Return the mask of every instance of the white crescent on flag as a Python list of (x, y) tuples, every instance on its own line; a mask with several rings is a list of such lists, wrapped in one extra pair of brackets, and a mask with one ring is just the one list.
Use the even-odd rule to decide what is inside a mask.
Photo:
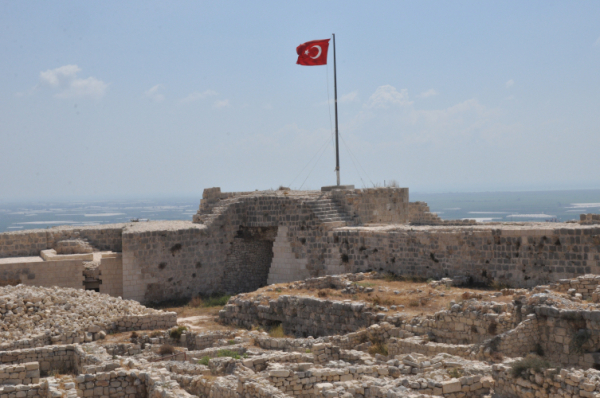
[(321, 47), (318, 45), (316, 45), (311, 48), (311, 49), (314, 48), (318, 48), (318, 53), (315, 57), (311, 57), (312, 59), (316, 59), (317, 58), (321, 55), (322, 51)]

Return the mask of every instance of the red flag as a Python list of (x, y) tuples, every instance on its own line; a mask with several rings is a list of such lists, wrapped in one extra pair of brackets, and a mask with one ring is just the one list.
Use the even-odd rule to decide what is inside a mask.
[(327, 64), (327, 55), (330, 38), (325, 40), (316, 40), (307, 42), (298, 46), (296, 50), (297, 50), (298, 57), (297, 64), (306, 66), (325, 65)]

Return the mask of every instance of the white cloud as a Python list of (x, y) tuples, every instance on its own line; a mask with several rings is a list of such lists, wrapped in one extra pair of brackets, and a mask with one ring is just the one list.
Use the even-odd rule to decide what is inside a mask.
[(600, 37), (595, 41), (594, 46), (600, 46)]
[[(520, 126), (505, 125), (499, 120), (502, 114), (501, 110), (486, 107), (474, 98), (466, 100), (446, 108), (438, 109), (420, 109), (411, 101), (407, 89), (398, 90), (392, 86), (386, 85), (378, 88), (369, 99), (361, 112), (351, 121), (344, 126), (345, 131), (368, 131), (387, 144), (392, 145), (432, 144), (441, 146), (448, 145), (455, 146), (482, 141), (495, 144), (502, 143), (504, 138), (508, 136), (514, 137)], [(399, 137), (393, 140), (389, 137)]]
[(194, 92), (190, 94), (186, 97), (181, 100), (182, 103), (194, 102), (195, 101), (207, 98), (207, 97), (216, 95), (219, 94), (215, 91), (210, 89), (203, 92)]
[(505, 84), (506, 88), (509, 88), (513, 86), (514, 85), (514, 81), (515, 80), (512, 79), (508, 80)]
[(358, 101), (358, 95), (357, 91), (354, 91), (344, 95), (339, 99), (338, 98), (338, 102), (344, 103), (345, 102), (351, 102)]
[(155, 102), (162, 102), (165, 98), (163, 94), (159, 93), (159, 91), (163, 88), (164, 88), (161, 84), (157, 84), (148, 90), (144, 92), (144, 96), (149, 99)]
[(60, 90), (55, 96), (58, 98), (67, 98), (88, 97), (98, 99), (104, 95), (108, 86), (106, 83), (94, 77), (82, 78), (78, 78), (77, 75), (81, 70), (77, 65), (66, 65), (61, 67), (41, 72), (40, 77), (41, 85)]
[(228, 98), (224, 100), (219, 100), (215, 101), (214, 106), (217, 108), (227, 107), (230, 106)]
[(434, 89), (430, 89), (420, 94), (419, 95), (418, 97), (421, 98), (426, 98), (439, 95), (439, 93)]
[(408, 100), (408, 93), (407, 89), (402, 89), (399, 93), (393, 86), (389, 85), (385, 85), (377, 88), (373, 95), (372, 94), (365, 106), (368, 108), (386, 108), (391, 105), (406, 106), (411, 105), (414, 103)]

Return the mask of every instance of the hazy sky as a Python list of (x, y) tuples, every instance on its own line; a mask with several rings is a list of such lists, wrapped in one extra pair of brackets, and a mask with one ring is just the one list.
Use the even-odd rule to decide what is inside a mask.
[(120, 196), (200, 195), (204, 187), (220, 186), (226, 191), (276, 188), (280, 185), (317, 189), (335, 183), (332, 131), (333, 108), (327, 101), (333, 98), (333, 67), (331, 47), (328, 66), (297, 66), (295, 48), (305, 41), (328, 38), (336, 33), (342, 182), (360, 186), (392, 180), (420, 192), (600, 188), (600, 1), (407, 2), (299, 1), (158, 2), (142, 1), (33, 2), (0, 0), (0, 200)]

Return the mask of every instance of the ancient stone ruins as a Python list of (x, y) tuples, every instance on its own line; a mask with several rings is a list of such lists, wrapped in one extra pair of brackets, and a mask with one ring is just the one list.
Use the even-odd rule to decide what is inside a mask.
[[(141, 222), (76, 228), (62, 227), (0, 234), (0, 398), (27, 397), (257, 397), (474, 397), (600, 397), (600, 215), (585, 214), (575, 223), (485, 223), (440, 220), (423, 202), (409, 202), (407, 188), (347, 189), (324, 192), (287, 190), (226, 193), (214, 188), (205, 190), (198, 212), (191, 221)], [(172, 311), (157, 309), (160, 302), (171, 302)]]

